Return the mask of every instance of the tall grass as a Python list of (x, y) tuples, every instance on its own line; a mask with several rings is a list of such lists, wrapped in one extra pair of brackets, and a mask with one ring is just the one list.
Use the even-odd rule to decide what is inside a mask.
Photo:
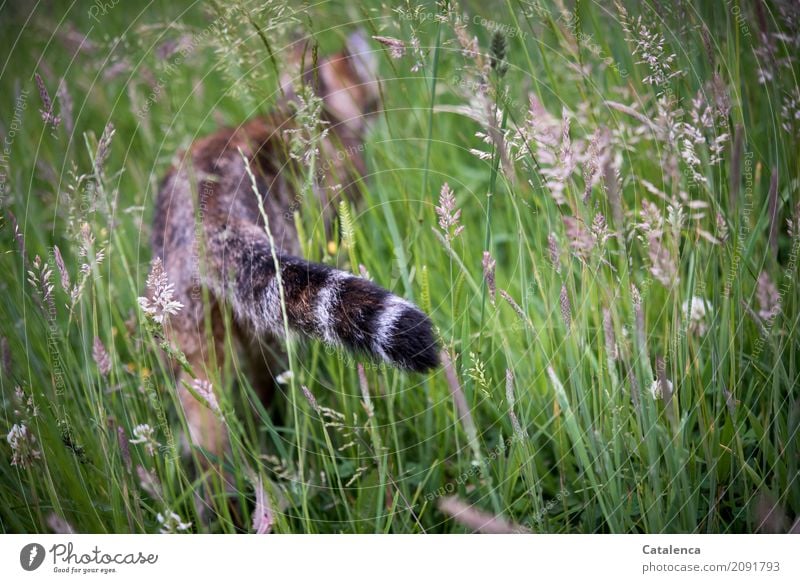
[[(0, 433), (10, 435), (0, 447), (0, 526), (4, 532), (238, 532), (462, 532), (478, 528), (543, 532), (785, 532), (800, 513), (798, 473), (798, 250), (800, 246), (798, 175), (797, 15), (787, 3), (702, 3), (665, 10), (665, 5), (539, 2), (425, 4), (394, 9), (373, 1), (358, 11), (336, 0), (306, 7), (238, 1), (207, 14), (197, 5), (151, 3), (145, 11), (120, 4), (102, 14), (62, 4), (48, 14), (6, 5), (0, 23), (7, 47), (0, 65), (0, 132), (4, 136), (0, 326), (2, 359)], [(403, 57), (380, 50), (385, 112), (376, 117), (365, 148), (370, 173), (359, 185), (363, 199), (340, 203), (342, 220), (330, 242), (314, 212), (295, 215), (305, 255), (369, 277), (429, 309), (451, 365), (426, 376), (403, 373), (310, 343), (297, 343), (272, 402), (263, 404), (231, 339), (212, 385), (233, 444), (223, 460), (188, 443), (172, 369), (183, 361), (138, 305), (150, 267), (149, 228), (157, 185), (176, 153), (197, 137), (269, 109), (281, 95), (275, 80), (296, 29), (311, 32), (325, 55), (356, 27), (404, 42)], [(435, 208), (445, 182), (453, 190), (461, 233), (442, 233)], [(503, 82), (491, 69), (491, 43), (499, 34), (508, 44)], [(52, 105), (44, 105), (33, 74), (38, 73)]]

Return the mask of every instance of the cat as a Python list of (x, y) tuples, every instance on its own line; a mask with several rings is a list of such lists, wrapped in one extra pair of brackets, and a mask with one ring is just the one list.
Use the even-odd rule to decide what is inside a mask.
[[(303, 259), (293, 216), (298, 206), (297, 189), (289, 174), (306, 170), (289, 153), (289, 136), (298, 126), (290, 104), (301, 103), (288, 82), (281, 81), (287, 98), (271, 114), (251, 120), (238, 127), (220, 130), (193, 143), (166, 174), (159, 189), (153, 221), (152, 244), (153, 258), (159, 258), (182, 309), (170, 317), (164, 329), (170, 341), (184, 353), (195, 378), (205, 382), (214, 377), (224, 359), (225, 310), (232, 310), (235, 334), (246, 346), (284, 335), (282, 293), (289, 330), (331, 345), (367, 355), (408, 371), (426, 372), (438, 366), (438, 349), (430, 318), (416, 306), (364, 278)], [(335, 203), (326, 196), (335, 184), (344, 184), (348, 197), (356, 195), (352, 185), (365, 174), (363, 152), (365, 131), (380, 102), (376, 58), (362, 30), (350, 35), (342, 51), (317, 62), (302, 73), (303, 81), (311, 86), (324, 105), (322, 119), (330, 130), (319, 145), (319, 167), (325, 171), (316, 190), (328, 224)], [(228, 438), (221, 420), (178, 382), (178, 392), (193, 443), (212, 453), (222, 454), (228, 446)], [(246, 158), (264, 208), (274, 246), (270, 240), (242, 154)], [(280, 271), (280, 282), (276, 276), (276, 260)]]

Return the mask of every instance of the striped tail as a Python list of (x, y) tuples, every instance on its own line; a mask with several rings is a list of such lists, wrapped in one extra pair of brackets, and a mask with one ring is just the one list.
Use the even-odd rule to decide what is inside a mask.
[[(309, 262), (301, 258), (277, 253), (289, 329), (303, 335), (322, 340), (328, 344), (377, 357), (395, 366), (412, 371), (423, 372), (438, 366), (438, 349), (429, 318), (416, 306), (367, 280), (327, 266)], [(279, 284), (276, 277), (275, 260), (265, 233), (259, 226), (247, 225), (236, 229), (227, 228), (208, 238), (210, 288), (230, 302), (238, 319), (251, 323), (256, 333), (284, 334), (284, 325)]]

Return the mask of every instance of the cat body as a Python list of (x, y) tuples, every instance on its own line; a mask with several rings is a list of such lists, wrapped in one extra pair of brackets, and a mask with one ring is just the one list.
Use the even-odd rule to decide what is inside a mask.
[[(298, 128), (287, 102), (296, 98), (290, 93), (286, 103), (269, 116), (256, 118), (236, 128), (222, 130), (195, 142), (166, 175), (158, 192), (152, 240), (153, 258), (160, 258), (181, 310), (170, 317), (165, 329), (171, 341), (184, 353), (197, 380), (215, 379), (226, 353), (223, 311), (230, 308), (235, 319), (235, 333), (244, 345), (251, 345), (284, 335), (286, 323), (292, 332), (377, 358), (404, 369), (423, 372), (438, 365), (438, 353), (429, 318), (416, 306), (361, 277), (302, 259), (293, 213), (299, 209), (296, 176), (304, 176), (308, 170), (289, 153), (289, 136)], [(346, 50), (319, 62), (317, 68), (303, 75), (324, 103), (323, 119), (330, 129), (319, 145), (320, 185), (315, 190), (326, 223), (330, 221), (335, 204), (326, 197), (336, 184), (354, 194), (350, 186), (364, 173), (363, 138), (368, 116), (379, 102), (374, 60), (362, 34), (351, 35)], [(193, 442), (212, 452), (221, 453), (227, 445), (225, 430), (218, 418), (178, 382), (178, 390)]]

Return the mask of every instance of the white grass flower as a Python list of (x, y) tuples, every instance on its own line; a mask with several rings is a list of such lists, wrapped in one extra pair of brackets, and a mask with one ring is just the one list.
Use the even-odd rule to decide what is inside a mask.
[(476, 36), (469, 37), (466, 25), (462, 22), (457, 22), (453, 24), (453, 28), (462, 50), (462, 56), (475, 60), (479, 59), (480, 54), (478, 40)]
[(439, 199), (439, 206), (434, 207), (439, 219), (439, 226), (444, 232), (446, 240), (450, 243), (463, 232), (464, 226), (459, 225), (461, 210), (457, 208), (454, 194), (448, 183), (445, 182), (442, 186)]
[(514, 432), (514, 436), (518, 439), (527, 438), (527, 431), (523, 429), (517, 416), (514, 410), (515, 405), (514, 384), (514, 377), (513, 372), (510, 368), (506, 368), (506, 398), (508, 405), (508, 412)]
[(36, 438), (29, 430), (25, 424), (14, 424), (8, 433), (6, 439), (10, 446), (12, 451), (12, 458), (11, 465), (25, 469), (31, 466), (34, 461), (41, 458), (41, 453), (36, 447)]
[[(654, 399), (664, 399), (664, 393), (663, 388), (660, 381), (657, 379), (652, 382), (650, 386), (650, 393)], [(669, 394), (672, 394), (672, 381), (666, 381)]]
[(112, 139), (115, 133), (115, 129), (112, 122), (108, 122), (99, 140), (95, 156), (95, 170), (98, 176), (102, 174), (105, 163), (107, 160), (110, 153), (110, 148)]
[(52, 274), (52, 270), (47, 263), (43, 262), (40, 256), (36, 255), (32, 265), (33, 269), (28, 270), (28, 281), (37, 292), (42, 305), (46, 310), (47, 316), (51, 319), (55, 314), (55, 308), (53, 300), (53, 294), (54, 286), (50, 281)]
[(781, 109), (781, 125), (782, 129), (790, 134), (790, 136), (800, 136), (800, 90), (796, 86), (792, 93), (787, 93), (784, 97)]
[(17, 409), (13, 412), (18, 416), (23, 416), (21, 409), (23, 409), (28, 418), (39, 416), (39, 410), (38, 405), (34, 402), (33, 395), (28, 396), (20, 386), (16, 386), (14, 391), (15, 395), (15, 400), (20, 409)]
[(414, 56), (416, 60), (414, 64), (411, 68), (411, 72), (417, 72), (424, 68), (425, 64), (425, 58), (424, 53), (421, 47), (421, 44), (417, 36), (412, 34), (411, 38), (410, 43)]
[[(91, 272), (92, 268), (100, 265), (103, 261), (105, 257), (105, 247), (103, 246), (96, 250), (94, 249), (96, 240), (96, 237), (92, 234), (90, 225), (84, 221), (80, 228), (80, 249), (79, 256), (86, 258), (86, 262), (82, 263), (80, 270), (82, 274), (87, 275)], [(85, 278), (82, 285), (85, 285)], [(79, 294), (82, 288), (77, 293)]]
[[(344, 485), (345, 488), (348, 488), (354, 484), (364, 473), (368, 468), (367, 466), (362, 466), (357, 468), (353, 475)], [(354, 444), (348, 444), (338, 449), (341, 451), (346, 447), (353, 445)]]
[(725, 145), (729, 140), (729, 134), (724, 133), (715, 137), (713, 141), (709, 145), (710, 155), (709, 164), (714, 165), (722, 162), (725, 150)]
[(405, 55), (406, 47), (405, 43), (401, 40), (392, 37), (374, 36), (372, 38), (389, 49), (389, 54), (392, 59), (400, 59)]
[(659, 95), (665, 92), (667, 84), (672, 78), (683, 73), (673, 68), (677, 55), (667, 51), (665, 36), (647, 27), (640, 15), (634, 20), (629, 19), (627, 12), (619, 3), (617, 8), (620, 12), (622, 27), (627, 39), (633, 48), (633, 54), (640, 59), (637, 63), (647, 65), (650, 74), (643, 79), (644, 83), (654, 85), (657, 89)]
[(800, 236), (800, 201), (795, 206), (793, 214), (786, 222), (787, 226), (787, 233), (789, 237), (793, 239)]
[(725, 218), (721, 213), (716, 213), (716, 233), (718, 240), (722, 243), (726, 242), (728, 238), (729, 232), (727, 222)]
[[(105, 259), (105, 243), (95, 250), (96, 239), (88, 223), (84, 222), (80, 225), (77, 237), (79, 248), (78, 256), (81, 263), (79, 270), (79, 275), (69, 288), (63, 288), (69, 293), (70, 301), (68, 307), (72, 313), (84, 291), (93, 267), (98, 267)], [(56, 256), (56, 262), (61, 275), (62, 286), (68, 286), (71, 282), (59, 250)], [(70, 187), (74, 193), (85, 177), (81, 176), (76, 179), (76, 185)]]
[(277, 375), (275, 379), (278, 384), (285, 385), (289, 384), (293, 377), (293, 373), (291, 370), (287, 370)]
[(204, 400), (205, 400), (209, 407), (215, 414), (220, 415), (221, 412), (218, 401), (214, 392), (212, 383), (207, 380), (195, 378), (192, 381), (191, 385), (194, 391)]
[(571, 117), (569, 111), (563, 107), (560, 119), (550, 113), (533, 92), (529, 96), (529, 106), (526, 119), (512, 142), (512, 148), (519, 148), (519, 153), (524, 155), (533, 154), (536, 160), (536, 172), (540, 173), (550, 194), (557, 205), (566, 204), (566, 186), (575, 171), (583, 168), (582, 164), (588, 161), (591, 156), (584, 140), (573, 141), (570, 134)]
[(483, 161), (488, 161), (492, 159), (492, 153), (490, 152), (474, 148), (470, 148), (470, 153), (475, 156), (479, 159)]
[(99, 373), (103, 376), (108, 376), (112, 368), (112, 365), (110, 357), (99, 337), (95, 337), (94, 339), (92, 352), (93, 358), (97, 365)]
[(160, 444), (155, 438), (154, 434), (155, 430), (148, 424), (138, 424), (133, 430), (134, 439), (130, 439), (128, 443), (135, 444), (143, 444), (150, 455), (153, 456)]
[(607, 166), (611, 161), (611, 153), (610, 149), (611, 141), (611, 135), (609, 130), (605, 128), (598, 128), (594, 133), (589, 143), (587, 154), (587, 158), (583, 163), (584, 185), (584, 192), (583, 199), (584, 203), (588, 202), (593, 187), (600, 182), (601, 176), (601, 169)]
[(162, 513), (158, 513), (157, 516), (158, 523), (161, 524), (159, 533), (166, 534), (175, 533), (187, 531), (191, 528), (192, 524), (191, 522), (184, 522), (178, 514), (168, 508)]
[(311, 406), (313, 410), (319, 414), (321, 413), (322, 409), (318, 404), (313, 394), (304, 384), (301, 388), (305, 397)]
[(56, 534), (75, 534), (75, 530), (67, 520), (52, 511), (47, 518), (47, 524), (51, 531)]
[(668, 248), (662, 244), (661, 238), (652, 234), (648, 238), (648, 253), (650, 261), (650, 271), (654, 278), (667, 288), (671, 287), (679, 282), (678, 267), (672, 254)]
[[(657, 378), (650, 384), (650, 391), (654, 399), (663, 399), (665, 396), (662, 384)], [(667, 379), (665, 382), (667, 390), (667, 394), (671, 395), (673, 392), (673, 383)]]
[(175, 315), (184, 307), (182, 303), (173, 299), (174, 291), (174, 284), (169, 283), (166, 272), (165, 273), (161, 259), (157, 257), (154, 261), (151, 272), (148, 277), (146, 282), (147, 288), (150, 292), (150, 298), (144, 297), (139, 297), (138, 302), (145, 313), (157, 323), (163, 324), (169, 315)]
[(687, 327), (690, 334), (697, 336), (704, 336), (708, 329), (708, 320), (713, 309), (711, 302), (698, 296), (695, 296), (690, 299), (685, 300), (682, 305), (682, 311), (684, 319), (688, 321)]

